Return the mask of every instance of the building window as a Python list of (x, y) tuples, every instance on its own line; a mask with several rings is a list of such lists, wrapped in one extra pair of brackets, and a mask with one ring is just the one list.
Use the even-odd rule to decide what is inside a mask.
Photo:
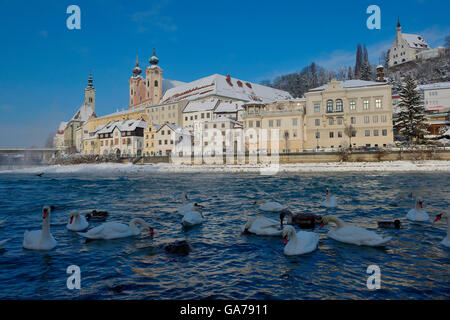
[(329, 132), (329, 136), (330, 138), (334, 138), (334, 132)]
[(356, 124), (356, 117), (351, 117), (351, 124)]
[(320, 119), (315, 119), (315, 126), (320, 126)]
[(332, 100), (328, 100), (327, 103), (327, 112), (333, 112), (333, 102)]
[(207, 118), (210, 118), (210, 113), (207, 113)]
[(329, 125), (333, 125), (334, 123), (334, 119), (333, 118), (329, 118)]
[(350, 101), (350, 110), (356, 110), (356, 102), (354, 101)]
[(340, 130), (338, 133), (338, 137), (341, 138), (342, 138), (342, 133)]
[(276, 120), (276, 124), (278, 128), (279, 127), (281, 126), (281, 120)]
[(154, 82), (154, 86), (157, 87), (158, 87), (158, 82), (156, 79)]
[(256, 127), (260, 127), (261, 123), (260, 125), (260, 121), (256, 121)]
[(201, 119), (204, 119), (205, 117), (204, 113), (201, 113)]
[(292, 124), (293, 126), (297, 126), (297, 122), (298, 122), (296, 118), (292, 119)]
[(376, 99), (375, 101), (375, 105), (377, 109), (381, 109), (382, 107), (382, 103), (381, 99)]
[(194, 119), (197, 120), (197, 115), (196, 116), (195, 114)]
[(365, 135), (366, 137), (370, 136), (370, 130), (365, 130)]
[(364, 100), (363, 102), (363, 106), (364, 110), (368, 110), (369, 108), (369, 100)]
[(336, 102), (336, 112), (342, 112), (343, 110), (343, 103), (341, 99), (338, 99)]
[(370, 121), (370, 120), (369, 116), (364, 116), (364, 123), (369, 123)]
[(269, 120), (269, 127), (273, 127), (273, 120)]
[(374, 134), (373, 132), (374, 136), (379, 136), (379, 130), (374, 130)]
[(251, 127), (249, 128), (253, 127), (253, 122), (254, 121), (250, 120), (248, 122), (248, 127)]
[(381, 122), (387, 122), (387, 118), (386, 115), (382, 115), (381, 118)]
[(383, 129), (382, 131), (382, 135), (385, 136), (387, 136), (387, 129)]
[(353, 130), (351, 133), (352, 138), (353, 137), (356, 137), (356, 130)]
[(192, 121), (193, 120), (193, 116), (190, 116), (190, 120)]
[(315, 113), (319, 113), (320, 111), (320, 104), (315, 104), (314, 107), (314, 111)]
[(338, 125), (342, 125), (343, 123), (343, 119), (341, 118), (336, 119), (338, 120)]
[(374, 116), (373, 117), (373, 123), (378, 123), (378, 116), (376, 115)]
[(316, 135), (315, 133), (317, 139), (320, 138), (320, 132), (318, 131), (316, 131)]

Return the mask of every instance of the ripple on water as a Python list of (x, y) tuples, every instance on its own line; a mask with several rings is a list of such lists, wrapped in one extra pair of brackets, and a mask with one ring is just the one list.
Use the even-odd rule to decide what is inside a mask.
[[(8, 217), (8, 226), (0, 229), (2, 238), (12, 238), (0, 253), (0, 299), (56, 299), (318, 299), (450, 299), (449, 250), (440, 244), (446, 233), (445, 223), (414, 224), (404, 219), (413, 202), (408, 196), (412, 191), (423, 196), (430, 217), (449, 206), (448, 187), (449, 173), (378, 173), (282, 174), (267, 177), (248, 173), (200, 173), (179, 174), (121, 172), (117, 174), (47, 174), (40, 179), (24, 174), (0, 174), (0, 219)], [(240, 230), (250, 216), (261, 215), (279, 220), (279, 214), (259, 212), (252, 202), (259, 199), (272, 199), (288, 205), (294, 213), (307, 212), (325, 215), (335, 215), (346, 221), (394, 238), (385, 249), (358, 247), (337, 242), (327, 237), (328, 228), (314, 230), (320, 235), (319, 249), (312, 253), (296, 257), (285, 257), (281, 238), (242, 235)], [(135, 238), (87, 242), (75, 233), (65, 230), (69, 211), (84, 211), (100, 209), (110, 212), (109, 220), (127, 222), (134, 217), (140, 217), (151, 223), (155, 230), (154, 238), (147, 233)], [(57, 249), (48, 252), (34, 252), (21, 249), (24, 230), (40, 228), (40, 210), (45, 203), (65, 208), (52, 214), (52, 232), (58, 243)], [(190, 199), (207, 205), (204, 225), (183, 230), (176, 209), (180, 206), (182, 191), (187, 192)], [(73, 264), (79, 265), (82, 272), (82, 290), (72, 291), (66, 289), (66, 268)], [(367, 266), (375, 264), (381, 267), (382, 290), (370, 291), (366, 288)], [(163, 245), (185, 239), (193, 248), (187, 256), (166, 253)], [(320, 207), (326, 187), (338, 198), (339, 207), (330, 209)], [(398, 217), (402, 222), (401, 230), (377, 229), (376, 220), (391, 220)]]

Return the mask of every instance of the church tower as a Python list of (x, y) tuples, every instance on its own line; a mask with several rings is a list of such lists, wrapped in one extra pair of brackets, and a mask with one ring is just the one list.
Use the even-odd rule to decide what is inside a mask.
[(93, 113), (94, 111), (95, 113), (95, 90), (93, 84), (92, 72), (90, 72), (90, 75), (88, 80), (88, 84), (86, 88), (85, 89), (85, 103), (91, 105)]
[(140, 67), (139, 68), (138, 56), (136, 60), (136, 65), (134, 69), (132, 70), (133, 74), (133, 75), (129, 80), (130, 90), (129, 109), (131, 109), (145, 100), (144, 91), (144, 79), (140, 75), (142, 71)]
[(163, 70), (158, 66), (159, 60), (155, 54), (155, 49), (153, 49), (153, 55), (149, 60), (150, 66), (146, 68), (146, 78), (145, 82), (146, 86), (146, 94), (145, 98), (153, 104), (158, 104), (162, 98), (162, 76)]
[(400, 25), (399, 16), (398, 19), (396, 30), (396, 41), (398, 46), (400, 39), (401, 41), (402, 35), (401, 36), (402, 31), (401, 24)]

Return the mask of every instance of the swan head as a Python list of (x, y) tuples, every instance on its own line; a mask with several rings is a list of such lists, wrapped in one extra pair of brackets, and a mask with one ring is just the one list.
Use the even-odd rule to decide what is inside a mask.
[(442, 219), (443, 218), (448, 219), (448, 215), (447, 212), (443, 212), (445, 213), (438, 214), (433, 222), (436, 222)]
[(329, 194), (329, 189), (327, 187), (326, 192), (327, 197)]
[(49, 217), (51, 210), (51, 206), (44, 206), (42, 210), (43, 214), (42, 219), (45, 220)]
[(295, 234), (295, 230), (294, 227), (288, 225), (284, 227), (282, 232), (283, 242), (286, 246), (287, 243), (289, 239), (290, 241), (290, 237), (292, 237), (292, 234)]
[[(280, 220), (281, 228), (283, 228), (283, 221), (286, 215), (287, 217), (288, 215), (288, 224), (291, 224), (292, 222), (292, 213), (291, 211), (287, 209), (283, 209), (280, 213)], [(290, 220), (289, 218), (290, 216)]]
[(69, 224), (72, 224), (74, 218), (78, 217), (79, 215), (80, 217), (80, 213), (79, 212), (75, 212), (74, 211), (70, 212), (70, 219)]
[(248, 221), (244, 227), (244, 231), (243, 229), (242, 234), (249, 234), (249, 231), (248, 230), (252, 225), (256, 219), (258, 217), (251, 217)]
[(422, 210), (423, 206), (423, 202), (421, 198), (417, 198), (416, 201), (416, 208), (421, 208)]

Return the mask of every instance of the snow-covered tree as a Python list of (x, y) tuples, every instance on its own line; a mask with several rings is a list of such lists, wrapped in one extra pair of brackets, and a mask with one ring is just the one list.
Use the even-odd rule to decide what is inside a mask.
[(424, 121), (425, 121), (424, 108), (422, 98), (419, 91), (417, 89), (416, 81), (409, 75), (404, 78), (404, 84), (400, 93), (399, 111), (395, 126), (404, 137), (411, 143), (415, 140), (418, 143), (427, 133), (427, 126)]
[(363, 53), (362, 49), (361, 44), (358, 44), (357, 47), (356, 56), (356, 60), (354, 70), (354, 77), (355, 79), (359, 79), (360, 77), (361, 69), (363, 62)]

